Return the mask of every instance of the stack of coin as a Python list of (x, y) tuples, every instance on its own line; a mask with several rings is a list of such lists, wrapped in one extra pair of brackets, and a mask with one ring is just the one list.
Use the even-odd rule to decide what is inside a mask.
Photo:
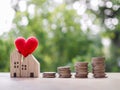
[(61, 66), (63, 67), (58, 67), (57, 70), (58, 70), (59, 78), (71, 78), (71, 71), (69, 66)]
[(54, 72), (44, 72), (43, 74), (43, 78), (55, 78), (56, 77), (56, 73)]
[(105, 78), (106, 77), (105, 70), (105, 58), (103, 57), (96, 57), (92, 58), (92, 72), (94, 77), (97, 78)]
[(86, 62), (77, 62), (75, 65), (75, 73), (76, 71), (75, 77), (78, 78), (87, 78), (88, 76), (88, 63)]

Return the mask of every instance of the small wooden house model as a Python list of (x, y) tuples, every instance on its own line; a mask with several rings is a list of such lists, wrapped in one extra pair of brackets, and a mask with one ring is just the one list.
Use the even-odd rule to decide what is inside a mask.
[(35, 78), (39, 77), (40, 69), (40, 64), (39, 63), (32, 54), (31, 54), (24, 58), (16, 49), (14, 52), (13, 50), (13, 52), (10, 56), (10, 76), (13, 77), (35, 77)]

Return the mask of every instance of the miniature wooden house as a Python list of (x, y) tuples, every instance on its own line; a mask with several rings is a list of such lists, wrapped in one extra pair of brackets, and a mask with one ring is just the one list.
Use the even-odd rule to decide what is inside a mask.
[(40, 69), (40, 65), (38, 61), (36, 60), (34, 56), (30, 54), (31, 55), (29, 55), (23, 59), (23, 56), (16, 50), (14, 51), (13, 52), (10, 56), (10, 73), (11, 77), (37, 77), (35, 78), (39, 77)]
[(19, 51), (14, 50), (16, 51), (12, 51), (14, 52), (10, 55), (10, 73), (11, 77), (20, 77), (21, 75), (20, 68), (21, 70), (21, 61), (22, 55), (17, 52)]

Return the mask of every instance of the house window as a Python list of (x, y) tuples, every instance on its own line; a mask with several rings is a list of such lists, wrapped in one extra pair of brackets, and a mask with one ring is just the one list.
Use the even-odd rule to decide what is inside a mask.
[(30, 77), (34, 77), (34, 73), (32, 71), (30, 74)]
[(19, 68), (19, 62), (14, 62), (14, 68)]
[(22, 65), (22, 70), (27, 70), (27, 65)]
[(15, 74), (17, 73), (12, 74), (14, 75), (14, 77), (18, 76)]

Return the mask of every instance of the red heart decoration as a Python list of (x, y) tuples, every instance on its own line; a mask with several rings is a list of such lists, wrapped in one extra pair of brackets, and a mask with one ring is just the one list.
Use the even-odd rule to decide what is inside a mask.
[(33, 37), (29, 37), (26, 41), (25, 38), (21, 37), (18, 37), (15, 41), (15, 45), (19, 52), (25, 57), (32, 53), (37, 47), (38, 46), (38, 42), (37, 38), (36, 38), (32, 36)]

